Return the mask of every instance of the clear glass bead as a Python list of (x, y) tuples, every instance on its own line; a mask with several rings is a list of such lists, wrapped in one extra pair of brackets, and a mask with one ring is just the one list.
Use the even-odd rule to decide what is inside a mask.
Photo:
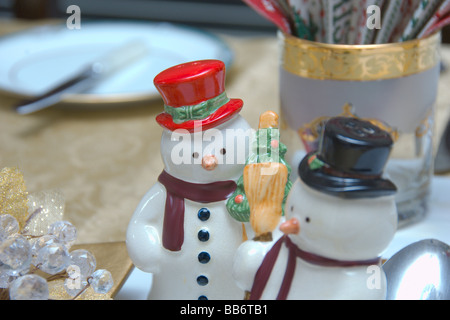
[(107, 270), (103, 269), (99, 269), (93, 273), (92, 278), (90, 281), (90, 283), (94, 291), (98, 293), (104, 294), (108, 293), (111, 289), (114, 283), (113, 280), (111, 273)]
[(31, 274), (20, 277), (13, 281), (9, 289), (10, 295), (10, 300), (47, 300), (49, 297), (49, 290), (47, 282), (45, 279), (35, 274)]
[(37, 264), (37, 255), (39, 251), (39, 250), (48, 245), (59, 243), (54, 235), (44, 235), (31, 241), (32, 245), (31, 246), (31, 253), (33, 257), (32, 263), (35, 265)]
[(76, 227), (69, 222), (67, 221), (58, 221), (49, 226), (48, 234), (53, 235), (57, 238), (58, 241), (64, 244), (68, 248), (72, 247), (71, 246), (75, 241), (77, 237), (77, 232)]
[(15, 235), (9, 237), (0, 243), (0, 271), (1, 271), (11, 276), (16, 276), (25, 271), (29, 269), (31, 264), (31, 246), (25, 237), (16, 233)]
[(79, 249), (71, 252), (70, 255), (70, 265), (78, 266), (79, 275), (82, 279), (86, 279), (92, 275), (96, 268), (96, 260), (93, 254), (87, 250), (83, 249)]
[(20, 227), (18, 222), (14, 216), (7, 214), (1, 214), (0, 217), (0, 241), (1, 241), (19, 232), (20, 231)]
[(79, 293), (85, 289), (88, 283), (86, 280), (82, 280), (79, 278), (73, 279), (69, 277), (64, 282), (64, 286), (65, 290), (70, 296), (74, 297), (78, 295)]
[(69, 264), (70, 260), (69, 254), (67, 248), (63, 245), (59, 243), (54, 243), (45, 246), (39, 250), (36, 257), (37, 267), (44, 272), (51, 274), (55, 274), (60, 272), (67, 268)]
[(11, 282), (15, 280), (15, 277), (9, 275), (9, 274), (0, 271), (0, 289), (10, 288), (9, 287), (11, 283)]

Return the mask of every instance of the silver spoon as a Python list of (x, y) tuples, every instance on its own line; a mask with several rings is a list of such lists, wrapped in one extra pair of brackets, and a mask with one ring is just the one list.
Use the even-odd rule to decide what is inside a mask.
[(438, 240), (432, 239), (427, 239), (412, 244), (402, 249), (384, 263), (383, 268), (387, 277), (387, 300), (450, 300), (450, 246)]

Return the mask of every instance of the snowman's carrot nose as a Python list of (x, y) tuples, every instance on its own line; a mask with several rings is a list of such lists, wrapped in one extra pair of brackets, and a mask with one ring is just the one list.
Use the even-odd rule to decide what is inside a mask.
[(217, 166), (218, 165), (218, 161), (216, 157), (213, 155), (207, 155), (202, 158), (202, 166), (205, 170), (210, 171), (214, 170)]
[(300, 225), (298, 219), (294, 218), (291, 219), (285, 222), (280, 225), (280, 229), (283, 233), (287, 235), (292, 234), (298, 234), (300, 231)]

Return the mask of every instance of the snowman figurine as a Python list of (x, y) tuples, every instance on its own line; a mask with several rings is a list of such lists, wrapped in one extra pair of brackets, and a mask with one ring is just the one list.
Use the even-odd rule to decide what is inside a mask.
[(243, 106), (243, 101), (239, 99), (229, 99), (224, 91), (225, 75), (225, 64), (217, 60), (201, 60), (178, 65), (163, 71), (155, 77), (154, 83), (165, 103), (164, 112), (155, 119), (163, 128), (161, 143), (161, 154), (165, 167), (158, 180), (142, 199), (129, 223), (126, 242), (129, 255), (136, 267), (154, 275), (149, 299), (170, 300), (207, 300), (242, 299), (244, 293), (233, 281), (231, 269), (234, 254), (239, 246), (245, 239), (243, 224), (236, 221), (227, 213), (226, 202), (236, 189), (236, 181), (240, 176), (248, 156), (251, 128), (239, 113)]
[(386, 277), (381, 267), (380, 256), (392, 240), (397, 228), (397, 214), (394, 196), (396, 191), (395, 185), (383, 176), (383, 169), (388, 159), (393, 142), (389, 134), (367, 121), (345, 117), (337, 117), (329, 120), (325, 125), (318, 150), (307, 155), (299, 166), (299, 177), (291, 189), (286, 204), (286, 221), (281, 224), (279, 228), (284, 234), (279, 240), (270, 244), (249, 240), (242, 244), (236, 254), (233, 269), (234, 276), (239, 286), (246, 291), (250, 300), (274, 300), (319, 299), (323, 300), (362, 299), (374, 300), (386, 298)]

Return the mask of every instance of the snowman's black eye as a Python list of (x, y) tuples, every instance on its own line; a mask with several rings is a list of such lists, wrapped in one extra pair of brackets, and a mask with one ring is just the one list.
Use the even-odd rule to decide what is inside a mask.
[(194, 152), (192, 155), (193, 158), (196, 159), (199, 157), (199, 153), (198, 152)]
[(223, 155), (227, 154), (226, 153), (226, 149), (224, 148), (223, 148), (220, 150), (220, 154)]
[(308, 217), (306, 217), (305, 220), (306, 223), (310, 223), (310, 218)]
[(290, 211), (293, 212), (294, 212), (294, 206), (291, 206)]

